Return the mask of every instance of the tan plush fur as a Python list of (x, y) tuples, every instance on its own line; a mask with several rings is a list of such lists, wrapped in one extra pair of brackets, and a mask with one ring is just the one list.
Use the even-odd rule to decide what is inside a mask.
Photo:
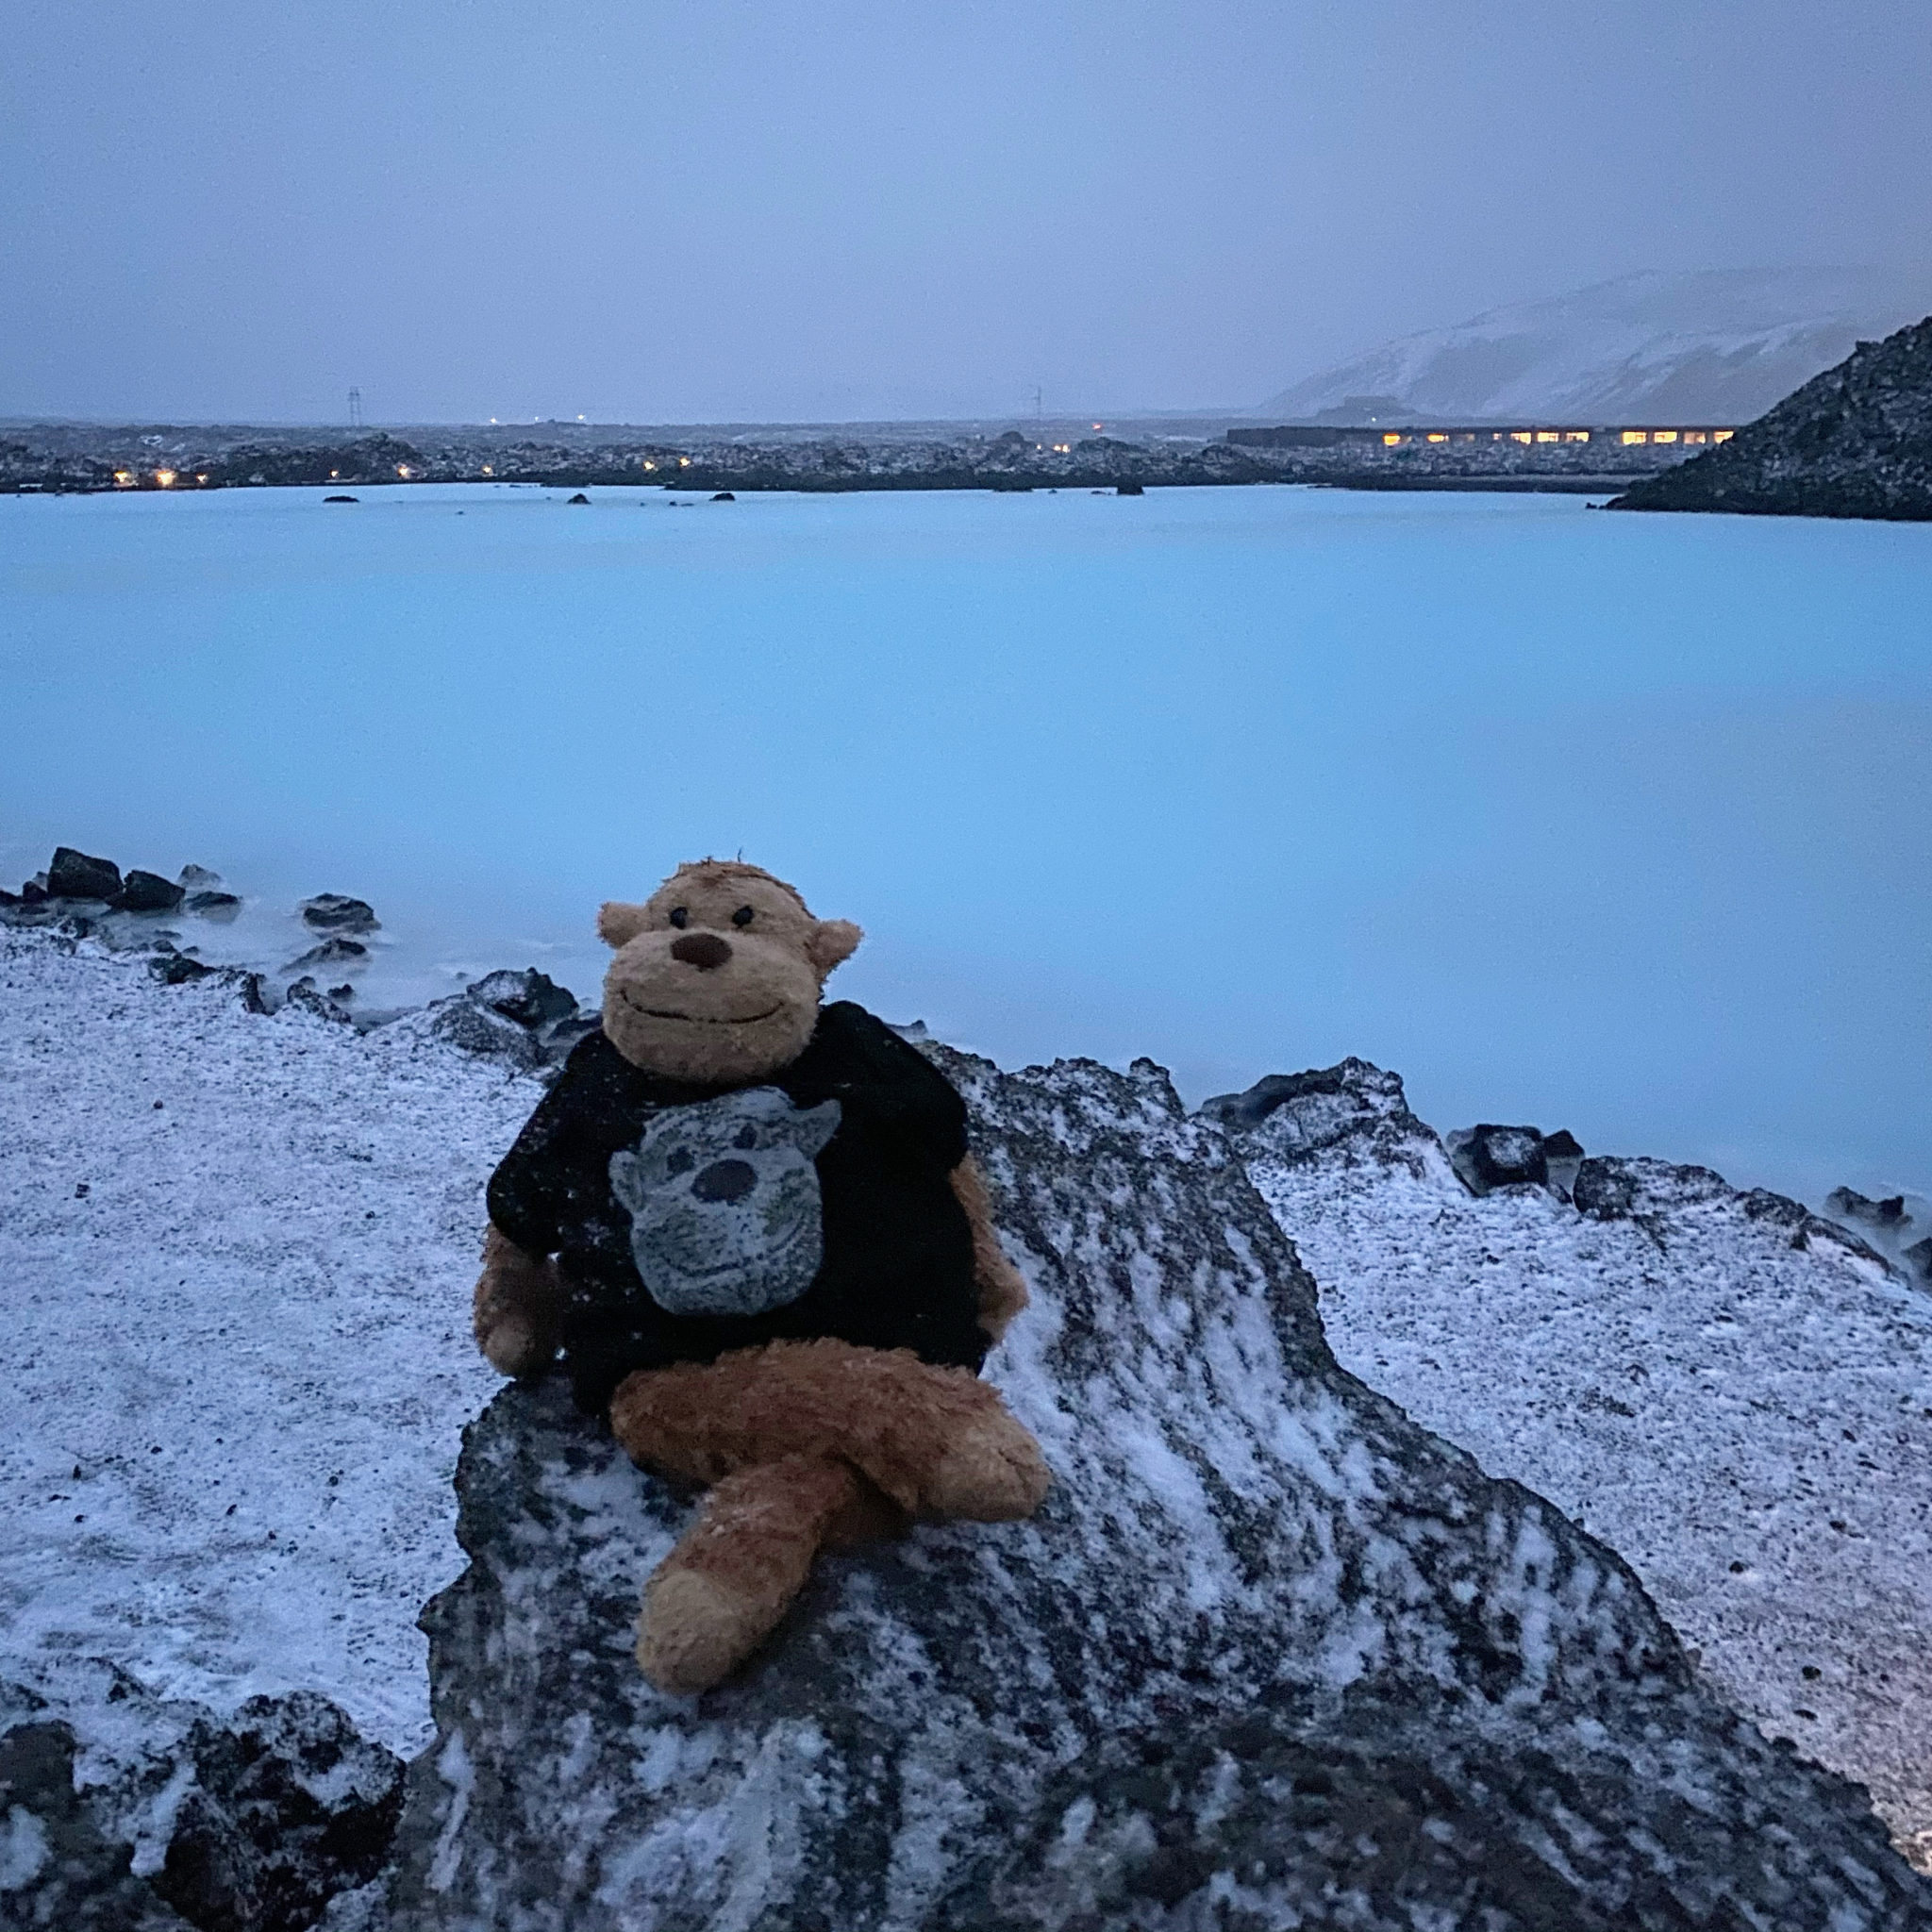
[(718, 1483), (707, 1495), (697, 1521), (655, 1573), (645, 1588), (635, 1647), (640, 1666), (655, 1685), (673, 1695), (690, 1695), (710, 1687), (740, 1665), (771, 1633), (809, 1574), (810, 1567), (833, 1523), (852, 1503), (861, 1480), (846, 1465), (826, 1458), (791, 1455), (749, 1468)]
[(716, 1084), (753, 1084), (794, 1060), (812, 1036), (824, 979), (860, 943), (860, 929), (849, 922), (815, 920), (795, 890), (758, 868), (733, 861), (708, 860), (682, 867), (641, 907), (608, 902), (599, 914), (599, 933), (617, 949), (606, 980), (602, 1020), (607, 1038), (631, 1063), (672, 1077)]
[(995, 1343), (1003, 1337), (1014, 1318), (1026, 1307), (1029, 1297), (1025, 1282), (1001, 1248), (983, 1178), (970, 1154), (950, 1174), (951, 1187), (966, 1215), (972, 1231), (975, 1277), (979, 1297), (978, 1325)]
[[(702, 1690), (738, 1668), (775, 1626), (807, 1577), (817, 1551), (904, 1533), (914, 1517), (1008, 1521), (1032, 1514), (1049, 1479), (1038, 1444), (990, 1387), (964, 1369), (933, 1367), (904, 1349), (888, 1353), (827, 1339), (781, 1342), (628, 1376), (610, 1401), (610, 1426), (633, 1460), (670, 1478), (709, 1487), (696, 1522), (647, 1584), (638, 1632), (638, 1661), (654, 1683), (677, 1695)], [(605, 986), (604, 1032), (620, 1053), (646, 1071), (706, 1084), (752, 1086), (791, 1063), (812, 1037), (825, 976), (860, 943), (858, 925), (815, 919), (794, 889), (753, 865), (710, 859), (682, 867), (643, 904), (605, 904), (597, 928), (615, 952)], [(538, 1374), (555, 1357), (563, 1291), (553, 1261), (523, 1253), (492, 1227), (475, 1296), (475, 1337), (491, 1362), (508, 1374)], [(950, 1177), (972, 1231), (981, 1328), (996, 1341), (1026, 1301), (1025, 1284), (1000, 1249), (983, 1180), (969, 1157)]]
[(484, 1268), (475, 1290), (472, 1327), (480, 1349), (499, 1372), (517, 1378), (541, 1374), (556, 1358), (564, 1292), (554, 1260), (530, 1256), (491, 1226), (486, 1232), (483, 1253)]
[(791, 1454), (837, 1457), (857, 1469), (900, 1507), (916, 1517), (1013, 1521), (1031, 1514), (1044, 1495), (1048, 1476), (1036, 1441), (1006, 1409), (995, 1391), (965, 1369), (932, 1366), (906, 1350), (868, 1350), (830, 1338), (734, 1351), (708, 1364), (683, 1364), (633, 1374), (618, 1387), (609, 1409), (612, 1431), (633, 1459), (665, 1475), (708, 1484), (764, 1461)]
[(647, 1584), (639, 1630), (638, 1660), (654, 1684), (678, 1695), (704, 1690), (737, 1669), (774, 1629), (808, 1574), (816, 1551), (897, 1533), (912, 1516), (1005, 1522), (1029, 1516), (1043, 1498), (1049, 1477), (1037, 1443), (991, 1388), (963, 1369), (933, 1367), (907, 1351), (877, 1351), (823, 1339), (783, 1342), (629, 1376), (617, 1390), (608, 1411), (614, 1434), (634, 1460), (662, 1475), (711, 1486), (697, 1522)]

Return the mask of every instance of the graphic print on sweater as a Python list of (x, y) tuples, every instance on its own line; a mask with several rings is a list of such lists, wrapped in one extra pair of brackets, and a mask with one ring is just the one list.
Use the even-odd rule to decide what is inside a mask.
[(631, 1218), (631, 1253), (643, 1286), (658, 1307), (675, 1315), (753, 1317), (794, 1302), (810, 1288), (824, 1257), (822, 1197), (815, 1159), (839, 1127), (842, 1111), (836, 1098), (801, 1109), (778, 1087), (761, 1086), (664, 1110), (648, 1121), (637, 1146), (609, 1157), (609, 1181), (616, 1199)]

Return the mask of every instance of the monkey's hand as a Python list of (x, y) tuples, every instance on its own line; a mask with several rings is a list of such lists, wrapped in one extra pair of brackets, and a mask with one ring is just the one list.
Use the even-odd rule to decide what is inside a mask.
[(949, 1174), (952, 1190), (966, 1213), (973, 1238), (974, 1279), (979, 1300), (978, 1326), (993, 1342), (999, 1341), (1016, 1315), (1028, 1304), (1028, 1292), (1024, 1279), (1001, 1247), (985, 1182), (970, 1154)]
[(520, 1378), (541, 1375), (555, 1358), (559, 1342), (564, 1293), (554, 1259), (528, 1255), (491, 1225), (485, 1236), (482, 1273), (475, 1289), (473, 1330), (481, 1352), (501, 1374)]

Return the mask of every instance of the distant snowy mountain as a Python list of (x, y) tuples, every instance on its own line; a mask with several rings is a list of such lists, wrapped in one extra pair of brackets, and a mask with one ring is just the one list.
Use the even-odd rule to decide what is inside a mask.
[(1633, 274), (1558, 297), (1498, 308), (1455, 326), (1413, 334), (1299, 383), (1262, 404), (1260, 412), (1279, 419), (1390, 420), (1641, 422), (1647, 419), (1734, 425), (1753, 420), (1811, 377), (1847, 357), (1859, 339), (1881, 337), (1932, 310), (1932, 263), (1910, 270), (1794, 269)]

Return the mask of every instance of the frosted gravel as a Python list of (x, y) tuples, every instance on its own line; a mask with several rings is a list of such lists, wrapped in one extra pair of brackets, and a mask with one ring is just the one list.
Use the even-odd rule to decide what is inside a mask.
[(1541, 1188), (1512, 1188), (1472, 1198), (1431, 1133), (1401, 1141), (1356, 1137), (1286, 1158), (1263, 1152), (1249, 1171), (1318, 1282), (1324, 1332), (1342, 1364), (1498, 1474), (1523, 1481), (1619, 1550), (1733, 1704), (1823, 1763), (1870, 1785), (1877, 1807), (1916, 1863), (1932, 1866), (1932, 1298), (1821, 1232), (1794, 1247), (1792, 1227), (1745, 1212), (1744, 1196), (1698, 1173), (1650, 1162), (1638, 1219), (1596, 1222)]
[(536, 1101), (536, 1086), (403, 1024), (362, 1038), (291, 1007), (270, 1018), (243, 1013), (232, 985), (159, 989), (139, 962), (24, 933), (0, 935), (0, 1268), (12, 1339), (8, 1425), (0, 1439), (0, 1667), (59, 1705), (81, 1695), (87, 1657), (108, 1657), (164, 1696), (199, 1699), (225, 1714), (247, 1696), (309, 1687), (338, 1699), (365, 1734), (408, 1754), (430, 1736), (422, 1603), (460, 1571), (451, 1484), (461, 1427), (498, 1385), (466, 1332), (488, 1172)]

